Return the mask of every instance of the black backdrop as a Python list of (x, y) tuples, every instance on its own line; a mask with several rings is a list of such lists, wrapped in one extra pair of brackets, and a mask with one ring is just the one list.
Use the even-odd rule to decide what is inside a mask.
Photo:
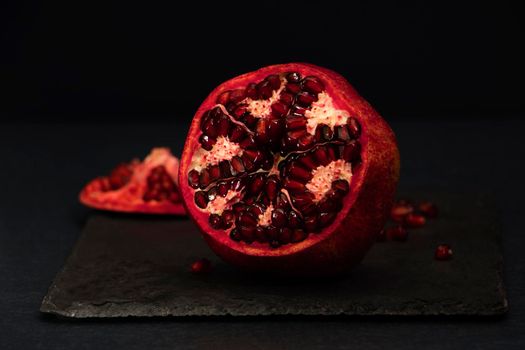
[(29, 3), (2, 3), (1, 40), (1, 80), (4, 90), (0, 97), (0, 113), (7, 120), (28, 119), (38, 121), (78, 121), (94, 119), (118, 122), (133, 119), (190, 119), (198, 105), (211, 89), (223, 80), (264, 65), (294, 61), (307, 61), (339, 71), (387, 118), (438, 116), (445, 118), (468, 118), (518, 116), (523, 110), (523, 55), (520, 50), (524, 41), (518, 8), (513, 2), (499, 1), (488, 5), (460, 2), (446, 4), (441, 1), (423, 1), (408, 5), (379, 2), (340, 3), (326, 1), (285, 3), (278, 1), (236, 4), (219, 2), (209, 5), (197, 1), (181, 4), (174, 1), (161, 5), (150, 2), (106, 2), (102, 5), (73, 1), (63, 3), (34, 1)]

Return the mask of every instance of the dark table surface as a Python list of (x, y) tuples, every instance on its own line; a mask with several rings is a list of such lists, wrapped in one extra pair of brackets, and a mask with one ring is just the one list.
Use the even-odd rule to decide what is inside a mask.
[(152, 123), (119, 125), (98, 123), (54, 124), (0, 124), (0, 272), (3, 278), (0, 289), (0, 348), (5, 349), (36, 348), (54, 349), (91, 348), (103, 349), (210, 348), (218, 349), (283, 348), (377, 349), (396, 347), (419, 349), (437, 348), (497, 348), (516, 349), (524, 347), (525, 314), (525, 236), (523, 232), (523, 164), (525, 157), (524, 122), (514, 119), (469, 121), (415, 119), (391, 122), (398, 137), (402, 159), (401, 188), (432, 188), (458, 192), (492, 192), (500, 205), (503, 228), (504, 271), (510, 310), (506, 317), (495, 319), (358, 318), (212, 319), (141, 319), (77, 322), (40, 315), (38, 309), (49, 285), (71, 250), (90, 212), (77, 203), (77, 192), (88, 179), (104, 173), (119, 161), (145, 154), (150, 147), (160, 145), (171, 146), (176, 153), (181, 151), (187, 126), (183, 122), (170, 124)]

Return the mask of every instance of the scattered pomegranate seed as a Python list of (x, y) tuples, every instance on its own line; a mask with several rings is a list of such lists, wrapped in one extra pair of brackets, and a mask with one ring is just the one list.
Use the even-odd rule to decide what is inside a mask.
[(390, 216), (393, 221), (399, 222), (403, 222), (406, 216), (412, 213), (413, 211), (413, 206), (407, 202), (403, 201), (397, 201), (399, 202), (395, 203), (391, 210), (391, 212)]
[(197, 274), (203, 274), (207, 273), (211, 271), (211, 263), (208, 259), (204, 258), (202, 258), (192, 263), (190, 269), (192, 273)]
[(429, 218), (433, 218), (437, 217), (438, 213), (438, 209), (436, 205), (428, 201), (424, 201), (426, 202), (421, 202), (418, 206), (418, 211), (426, 217)]
[(435, 259), (438, 260), (443, 261), (451, 259), (453, 255), (453, 252), (451, 248), (448, 244), (440, 244), (442, 245), (438, 245), (435, 251)]
[(416, 228), (421, 227), (425, 225), (426, 221), (425, 217), (421, 215), (411, 213), (406, 216), (404, 220), (404, 225), (410, 228)]
[(385, 230), (386, 236), (390, 239), (396, 241), (406, 241), (408, 238), (408, 232), (405, 228), (400, 225), (397, 226), (391, 227), (390, 227)]

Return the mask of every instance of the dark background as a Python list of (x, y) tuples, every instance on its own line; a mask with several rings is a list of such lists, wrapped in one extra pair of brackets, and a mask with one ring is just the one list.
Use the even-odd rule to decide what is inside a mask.
[(149, 119), (190, 118), (211, 89), (226, 79), (268, 64), (305, 61), (333, 69), (341, 73), (387, 118), (438, 116), (442, 118), (468, 118), (516, 116), (523, 110), (523, 42), (521, 12), (516, 3), (499, 1), (484, 5), (477, 2), (446, 2), (432, 0), (401, 4), (388, 1), (356, 2), (316, 1), (294, 2), (271, 1), (205, 4), (199, 1), (158, 3), (108, 1), (98, 5), (92, 2), (3, 2), (1, 29), (1, 79), (5, 89), (1, 96), (0, 113), (10, 119), (77, 121), (96, 118), (106, 121), (141, 120), (146, 113)]
[[(498, 1), (493, 3), (425, 1), (404, 5), (387, 2), (351, 2), (341, 6), (329, 1), (283, 3), (276, 2), (230, 4), (223, 1), (211, 6), (195, 0), (181, 5), (173, 0), (167, 4), (81, 1), (57, 2), (35, 1), (0, 1), (0, 113), (0, 152), (0, 348), (5, 349), (157, 349), (168, 348), (205, 349), (297, 348), (364, 349), (404, 348), (419, 349), (482, 349), (489, 348), (524, 349), (525, 318), (525, 236), (523, 232), (523, 162), (525, 158), (523, 89), (523, 21), (518, 2)], [(188, 124), (195, 110), (211, 89), (224, 80), (260, 66), (291, 61), (307, 61), (339, 71), (384, 115), (397, 135), (402, 161), (400, 188), (404, 190), (414, 187), (455, 192), (492, 192), (501, 210), (504, 267), (510, 312), (501, 319), (391, 319), (321, 319), (129, 320), (74, 322), (41, 315), (38, 310), (49, 285), (71, 250), (91, 212), (77, 203), (78, 192), (89, 179), (105, 173), (118, 162), (145, 155), (152, 146), (167, 145), (180, 155)]]

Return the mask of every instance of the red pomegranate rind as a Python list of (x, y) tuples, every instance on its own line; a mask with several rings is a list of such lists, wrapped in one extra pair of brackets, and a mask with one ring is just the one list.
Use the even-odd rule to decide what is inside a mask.
[(185, 210), (181, 201), (181, 197), (178, 191), (178, 174), (179, 162), (177, 158), (172, 155), (168, 148), (154, 148), (142, 163), (136, 159), (127, 164), (120, 164), (106, 177), (99, 177), (89, 182), (82, 190), (79, 196), (80, 202), (89, 207), (102, 210), (133, 213), (181, 215), (185, 215)]
[[(239, 267), (251, 270), (270, 271), (281, 274), (310, 275), (336, 274), (349, 269), (360, 261), (375, 241), (377, 235), (389, 215), (399, 175), (399, 157), (394, 134), (387, 124), (377, 113), (350, 85), (342, 76), (329, 70), (309, 64), (293, 63), (267, 67), (239, 76), (220, 85), (210, 94), (197, 111), (189, 130), (181, 160), (179, 175), (180, 187), (184, 203), (190, 216), (196, 223), (210, 247), (223, 259)], [(210, 213), (196, 205), (195, 195), (202, 181), (197, 183), (197, 172), (191, 172), (195, 166), (194, 154), (201, 149), (210, 146), (201, 138), (202, 116), (217, 105), (217, 101), (229, 101), (224, 92), (245, 89), (246, 95), (255, 94), (250, 88), (273, 75), (284, 76), (289, 72), (296, 72), (302, 77), (314, 76), (322, 82), (324, 92), (331, 97), (335, 109), (345, 111), (358, 122), (360, 133), (358, 140), (360, 147), (356, 149), (362, 161), (353, 169), (349, 193), (344, 198), (334, 217), (326, 217), (328, 224), (318, 233), (311, 233), (301, 238), (301, 232), (282, 230), (280, 239), (290, 240), (283, 243), (261, 242), (258, 230), (252, 230), (250, 220), (243, 217), (248, 226), (235, 227), (235, 233), (219, 228), (215, 229), (210, 224)], [(304, 180), (283, 182), (289, 191), (296, 190), (301, 191), (306, 181), (307, 173)], [(201, 180), (208, 185), (209, 173), (207, 169)], [(273, 219), (276, 225), (286, 221), (278, 215)], [(272, 185), (265, 189), (266, 193), (273, 193)], [(316, 87), (314, 81), (309, 88), (315, 91)], [(280, 113), (279, 108), (272, 108), (272, 112)], [(286, 198), (278, 199), (282, 203), (286, 203)], [(296, 171), (297, 177), (301, 177), (302, 172)], [(245, 120), (246, 125), (252, 121)], [(274, 147), (269, 143), (268, 148)]]

